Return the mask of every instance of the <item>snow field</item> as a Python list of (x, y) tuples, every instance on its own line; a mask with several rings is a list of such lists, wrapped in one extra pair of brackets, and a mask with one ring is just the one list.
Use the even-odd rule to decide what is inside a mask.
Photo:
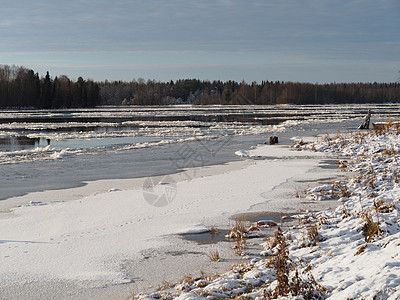
[[(107, 192), (98, 193), (71, 201), (58, 202), (58, 191), (48, 191), (46, 197), (50, 202), (39, 201), (34, 194), (22, 197), (26, 200), (30, 197), (35, 200), (28, 205), (12, 209), (6, 218), (0, 219), (0, 296), (7, 298), (23, 291), (25, 299), (38, 297), (25, 288), (42, 283), (48, 283), (49, 292), (53, 293), (66, 281), (81, 282), (81, 288), (88, 287), (94, 290), (101, 290), (113, 286), (120, 286), (127, 293), (125, 285), (135, 285), (136, 278), (130, 277), (120, 266), (130, 261), (142, 260), (144, 251), (180, 244), (177, 233), (196, 232), (215, 226), (223, 227), (229, 225), (229, 216), (247, 210), (254, 205), (267, 202), (273, 207), (284, 205), (296, 207), (296, 199), (286, 200), (271, 198), (265, 196), (290, 178), (303, 175), (318, 164), (316, 160), (300, 160), (267, 160), (254, 162), (244, 168), (178, 182), (176, 186), (176, 197), (167, 206), (155, 207), (146, 202), (141, 188), (129, 189), (109, 188)], [(155, 192), (160, 193), (165, 186), (161, 184)], [(186, 264), (184, 255), (181, 264)], [(55, 286), (52, 282), (59, 282)]]
[[(245, 299), (264, 299), (269, 297), (283, 299), (393, 299), (400, 299), (400, 191), (398, 162), (400, 158), (400, 137), (396, 131), (389, 131), (378, 135), (373, 132), (352, 134), (344, 136), (326, 137), (317, 142), (299, 142), (294, 145), (295, 155), (314, 155), (309, 152), (330, 153), (346, 157), (337, 163), (343, 169), (356, 175), (344, 180), (309, 189), (306, 196), (313, 201), (324, 201), (337, 199), (339, 205), (336, 210), (296, 215), (300, 224), (279, 235), (281, 242), (270, 238), (264, 244), (265, 249), (249, 263), (240, 265), (216, 278), (204, 278), (191, 282), (183, 281), (172, 290), (154, 294), (140, 294), (139, 299), (155, 299), (161, 295), (167, 299), (213, 299), (238, 297)], [(236, 154), (261, 157), (270, 155), (269, 146), (262, 146), (248, 152), (239, 152)], [(280, 257), (284, 257), (284, 263), (277, 267)]]

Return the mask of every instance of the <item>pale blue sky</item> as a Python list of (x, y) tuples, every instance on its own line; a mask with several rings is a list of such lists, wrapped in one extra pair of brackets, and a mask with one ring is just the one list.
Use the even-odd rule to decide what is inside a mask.
[(397, 80), (400, 67), (400, 0), (278, 0), (274, 1), (262, 0), (196, 0), (112, 0), (13, 0), (0, 8), (0, 64), (15, 64), (31, 68), (43, 75), (48, 70), (52, 76), (64, 74), (72, 78), (80, 76), (97, 80), (131, 80), (138, 77), (163, 81), (190, 78), (247, 81), (278, 80), (308, 82), (393, 82)]

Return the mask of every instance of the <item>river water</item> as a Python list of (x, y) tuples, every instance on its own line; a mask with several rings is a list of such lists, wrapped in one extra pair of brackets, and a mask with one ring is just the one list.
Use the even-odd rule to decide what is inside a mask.
[(400, 105), (385, 104), (383, 105), (337, 105), (321, 106), (317, 105), (297, 106), (221, 106), (199, 107), (186, 106), (150, 107), (107, 107), (79, 110), (75, 109), (63, 110), (0, 110), (0, 200), (36, 191), (74, 187), (82, 185), (87, 181), (106, 179), (133, 178), (176, 173), (186, 168), (226, 163), (241, 159), (234, 154), (236, 150), (247, 149), (258, 144), (266, 142), (269, 136), (278, 135), (280, 144), (291, 144), (290, 138), (294, 136), (314, 136), (356, 130), (369, 108), (373, 111), (372, 122), (400, 118)]

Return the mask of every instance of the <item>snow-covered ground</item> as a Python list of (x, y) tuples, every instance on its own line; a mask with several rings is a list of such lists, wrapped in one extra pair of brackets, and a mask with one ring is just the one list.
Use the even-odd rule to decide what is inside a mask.
[[(287, 231), (281, 232), (277, 230), (274, 238), (268, 238), (263, 244), (264, 250), (253, 256), (250, 263), (236, 265), (232, 270), (217, 277), (204, 276), (196, 279), (186, 278), (172, 289), (152, 294), (141, 294), (140, 299), (152, 299), (162, 296), (166, 299), (215, 299), (239, 296), (245, 299), (268, 299), (272, 298), (287, 299), (400, 299), (400, 175), (398, 166), (400, 157), (400, 142), (399, 129), (379, 134), (364, 132), (332, 137), (326, 136), (320, 142), (310, 143), (299, 140), (293, 148), (297, 152), (333, 153), (348, 156), (338, 162), (339, 167), (355, 174), (345, 180), (335, 181), (320, 186), (306, 189), (306, 197), (318, 202), (337, 200), (340, 205), (333, 211), (311, 212), (295, 216), (299, 219), (298, 225)], [(237, 153), (252, 156), (270, 156), (269, 148), (264, 145), (253, 151)]]
[[(4, 207), (0, 210), (9, 209), (11, 203), (23, 205), (0, 217), (0, 299), (70, 298), (81, 299), (95, 295), (99, 299), (110, 299), (110, 292), (117, 299), (122, 299), (132, 290), (142, 287), (150, 289), (164, 280), (175, 282), (186, 274), (199, 272), (200, 268), (209, 272), (223, 272), (232, 261), (228, 259), (233, 256), (230, 245), (217, 244), (227, 262), (211, 263), (206, 255), (212, 248), (204, 245), (200, 246), (184, 240), (175, 234), (204, 231), (213, 226), (225, 228), (229, 227), (231, 215), (247, 211), (295, 211), (308, 208), (309, 204), (301, 202), (294, 194), (295, 181), (315, 180), (319, 175), (313, 171), (318, 168), (318, 159), (299, 156), (291, 160), (289, 147), (276, 146), (266, 146), (274, 153), (278, 147), (280, 153), (287, 153), (287, 158), (255, 161), (247, 160), (229, 165), (201, 168), (194, 172), (190, 169), (192, 180), (183, 174), (153, 179), (158, 185), (143, 189), (150, 182), (144, 179), (104, 182), (90, 186), (63, 191), (49, 191), (34, 193), (0, 202)], [(148, 203), (165, 194), (167, 201), (165, 206), (154, 206)], [(157, 252), (152, 265), (148, 265), (148, 253)], [(180, 254), (178, 263), (174, 254), (165, 256), (165, 252)], [(157, 256), (165, 259), (160, 266)]]

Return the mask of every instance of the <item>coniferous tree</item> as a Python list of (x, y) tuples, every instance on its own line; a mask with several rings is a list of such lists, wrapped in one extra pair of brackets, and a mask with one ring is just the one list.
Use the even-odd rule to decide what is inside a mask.
[(0, 66), (0, 107), (26, 107), (47, 108), (92, 107), (98, 105), (165, 105), (181, 103), (188, 103), (199, 105), (221, 104), (226, 105), (247, 105), (306, 104), (394, 102), (400, 102), (400, 82), (386, 83), (339, 83), (321, 84), (275, 81), (263, 81), (259, 84), (255, 82), (248, 84), (244, 81), (240, 82), (230, 81), (224, 82), (193, 79), (183, 79), (166, 82), (140, 79), (129, 81), (98, 82), (80, 77), (74, 82), (64, 75), (58, 76), (53, 80), (47, 71), (45, 77), (39, 78), (39, 74), (31, 70), (15, 66)]
[(51, 108), (52, 102), (52, 82), (48, 70), (45, 77), (42, 81), (41, 88), (41, 102), (40, 107), (43, 108), (47, 108), (45, 109)]

